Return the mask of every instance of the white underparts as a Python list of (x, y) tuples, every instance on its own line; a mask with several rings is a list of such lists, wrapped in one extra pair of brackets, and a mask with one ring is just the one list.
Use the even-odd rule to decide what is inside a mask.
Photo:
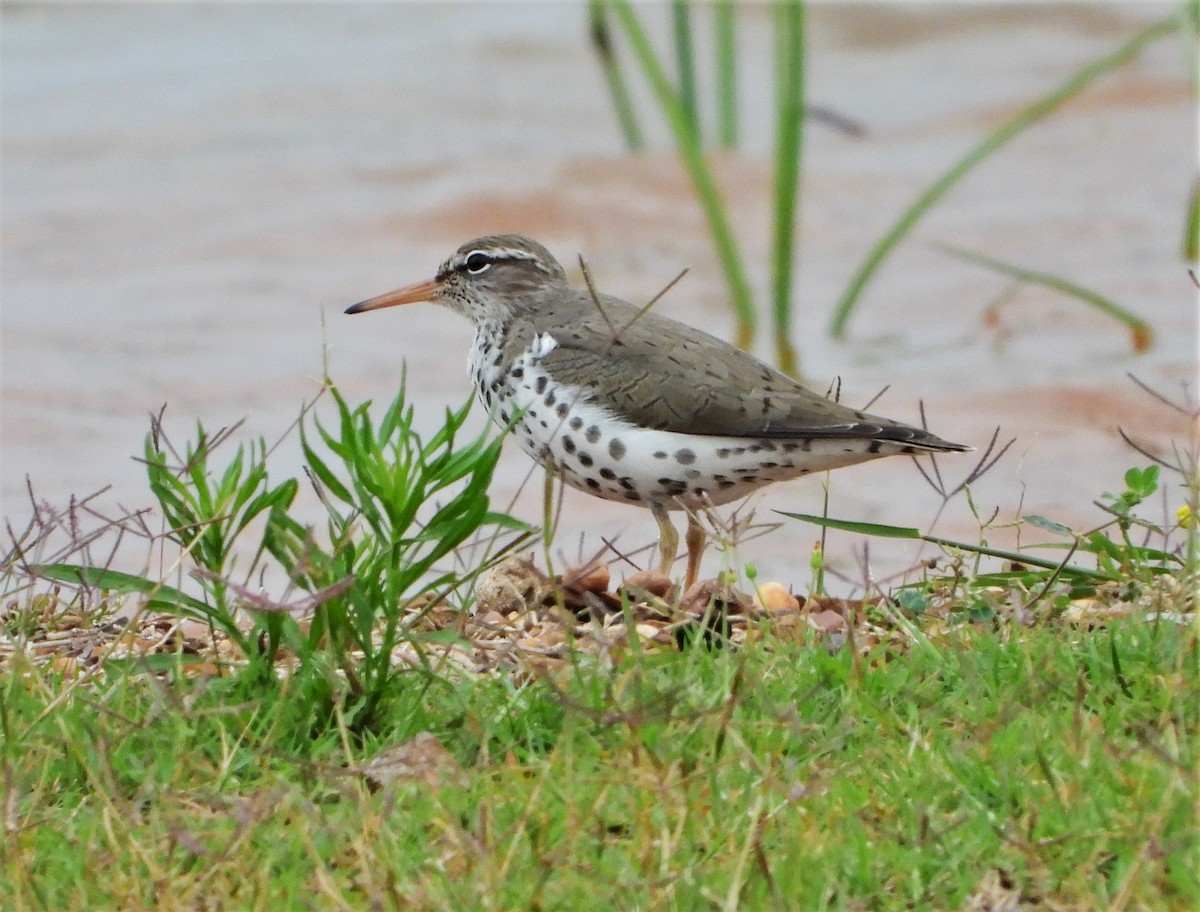
[(670, 509), (728, 503), (743, 497), (764, 485), (901, 452), (903, 445), (860, 438), (762, 439), (708, 436), (640, 428), (596, 403), (584, 389), (556, 385), (538, 362), (558, 345), (552, 336), (541, 332), (526, 353), (505, 368), (495, 349), (476, 343), (469, 364), (478, 395), (496, 422), (505, 427), (514, 421), (513, 432), (521, 447), (538, 461), (549, 462), (568, 484), (605, 499), (650, 505), (658, 502)]

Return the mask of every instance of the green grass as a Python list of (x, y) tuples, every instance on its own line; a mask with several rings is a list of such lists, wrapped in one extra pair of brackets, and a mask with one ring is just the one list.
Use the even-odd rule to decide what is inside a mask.
[[(848, 606), (843, 636), (815, 633), (803, 612), (738, 619), (740, 638), (645, 639), (660, 630), (626, 604), (602, 639), (588, 615), (537, 602), (511, 612), (514, 639), (490, 639), (495, 609), (467, 622), (472, 583), (496, 547), (466, 563), (457, 548), (504, 533), (534, 538), (489, 507), (485, 490), (499, 447), (489, 436), (459, 440), (466, 408), (445, 412), (445, 426), (427, 440), (418, 435), (403, 391), (381, 412), (350, 405), (327, 383), (335, 421), (301, 417), (307, 473), (329, 516), (324, 529), (303, 527), (288, 513), (299, 481), (269, 482), (267, 446), (239, 447), (225, 463), (215, 449), (232, 435), (203, 433), (177, 452), (156, 420), (145, 447), (148, 482), (169, 522), (154, 546), (174, 545), (196, 578), (170, 587), (154, 575), (116, 573), (99, 560), (101, 537), (80, 525), (86, 502), (60, 515), (40, 513), (0, 563), (0, 801), (5, 823), (0, 909), (790, 909), (961, 908), (1004, 883), (1041, 909), (1192, 909), (1200, 899), (1196, 820), (1200, 660), (1195, 615), (1197, 480), (1195, 453), (1126, 473), (1124, 490), (1100, 496), (1105, 524), (1078, 532), (1043, 516), (1023, 519), (1059, 540), (1037, 555), (939, 540), (952, 556), (952, 574)], [(141, 657), (119, 650), (161, 629), (144, 623), (147, 612), (190, 619), (194, 630)], [(1168, 525), (1138, 516), (1169, 480), (1187, 498)], [(251, 587), (253, 574), (267, 560), (288, 572), (288, 598)], [(990, 446), (958, 488), (929, 477), (949, 501), (1004, 454)], [(452, 653), (493, 657), (473, 671), (449, 662)], [(916, 538), (920, 532), (875, 525), (858, 532)], [(200, 620), (224, 650), (196, 647)], [(253, 545), (250, 568), (238, 568), (238, 537)], [(562, 650), (543, 647), (553, 623), (567, 637)], [(54, 529), (72, 534), (66, 550), (48, 550)], [(1017, 563), (999, 574), (980, 563), (998, 556)], [(111, 623), (122, 606), (135, 614), (124, 629)]]
[[(863, 658), (765, 635), (752, 650), (637, 654), (613, 667), (584, 661), (524, 685), (506, 677), (447, 682), (412, 672), (389, 683), (377, 731), (357, 735), (301, 681), (113, 674), (80, 686), (41, 671), (10, 666), (0, 682), (6, 839), (0, 878), (4, 909), (363, 908), (450, 909), (798, 909), (958, 908), (991, 870), (1000, 869), (1028, 895), (1081, 908), (1191, 909), (1200, 898), (1194, 817), (1197, 695), (1195, 627), (1133, 621), (1095, 630), (968, 625), (931, 648), (891, 657), (881, 647)], [(463, 769), (461, 782), (438, 787), (402, 782), (374, 791), (348, 768), (421, 731), (433, 732)]]

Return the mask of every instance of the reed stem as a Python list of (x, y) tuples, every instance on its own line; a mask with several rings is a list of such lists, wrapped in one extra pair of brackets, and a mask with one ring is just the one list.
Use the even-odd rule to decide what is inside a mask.
[(712, 233), (715, 247), (726, 279), (732, 307), (738, 322), (736, 344), (744, 350), (752, 345), (756, 327), (756, 318), (751, 291), (728, 217), (728, 212), (703, 154), (698, 135), (694, 133), (688, 120), (678, 91), (672, 86), (639, 19), (627, 0), (611, 0), (612, 7), (634, 51), (635, 56), (649, 82), (674, 136), (678, 150), (693, 184)]
[(777, 106), (775, 155), (773, 269), (773, 293), (772, 308), (776, 354), (780, 370), (795, 377), (798, 369), (796, 352), (791, 340), (791, 297), (795, 255), (795, 232), (798, 206), (803, 133), (805, 48), (804, 7), (801, 2), (782, 2), (775, 7), (775, 58)]

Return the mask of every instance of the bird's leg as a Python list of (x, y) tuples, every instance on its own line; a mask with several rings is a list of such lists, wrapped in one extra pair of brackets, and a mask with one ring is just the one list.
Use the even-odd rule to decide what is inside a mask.
[(651, 511), (659, 527), (660, 533), (659, 547), (661, 563), (660, 570), (664, 575), (669, 575), (673, 563), (678, 552), (678, 545), (679, 539), (678, 532), (670, 521), (668, 512), (665, 506), (659, 503), (652, 503)]
[(551, 547), (556, 520), (554, 507), (555, 499), (555, 482), (556, 474), (552, 463), (548, 461), (543, 464), (544, 468), (543, 511), (543, 545), (546, 570), (547, 574), (553, 575)]
[(685, 538), (688, 552), (687, 567), (684, 589), (685, 592), (695, 583), (699, 573), (706, 537), (705, 531), (696, 512), (689, 509), (687, 513), (688, 523)]

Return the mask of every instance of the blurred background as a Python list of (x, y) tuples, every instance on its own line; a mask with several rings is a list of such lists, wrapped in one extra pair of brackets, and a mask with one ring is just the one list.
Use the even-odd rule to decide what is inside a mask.
[[(111, 485), (97, 503), (136, 509), (153, 503), (137, 461), (150, 414), (166, 404), (165, 426), (179, 440), (245, 419), (237, 439), (283, 438), (327, 370), (351, 401), (392, 399), (405, 362), (419, 423), (430, 432), (469, 392), (465, 366), (471, 326), (430, 304), (354, 318), (341, 315), (347, 304), (429, 276), (460, 243), (487, 232), (520, 231), (545, 243), (574, 274), (582, 252), (601, 290), (643, 303), (686, 266), (690, 273), (659, 305), (662, 312), (731, 339), (735, 330), (725, 283), (701, 209), (644, 80), (631, 65), (627, 77), (647, 137), (644, 152), (628, 152), (590, 38), (585, 4), (5, 5), (0, 49), (2, 255), (0, 285), (0, 515), (19, 527), (30, 515), (29, 493), (56, 506)], [(874, 243), (923, 190), (1003, 122), (1176, 7), (1143, 2), (1124, 4), (813, 4), (807, 13), (807, 102), (863, 128), (857, 134), (816, 119), (805, 125), (790, 333), (807, 381), (821, 391), (840, 376), (843, 401), (858, 407), (890, 384), (876, 411), (916, 422), (920, 400), (937, 434), (983, 447), (997, 425), (1015, 447), (973, 490), (981, 511), (1007, 521), (1031, 512), (1083, 527), (1101, 520), (1090, 502), (1144, 460), (1120, 441), (1118, 426), (1157, 453), (1189, 434), (1188, 423), (1131, 384), (1128, 371), (1169, 396), (1196, 385), (1196, 299), (1182, 251), (1188, 201), (1196, 176), (1196, 114), (1186, 38), (1179, 33), (1157, 40), (982, 163), (936, 205), (879, 270), (837, 342), (827, 332), (833, 307)], [(771, 9), (752, 5), (738, 10), (738, 148), (709, 155), (757, 298), (765, 308), (770, 280), (773, 97)], [(835, 517), (925, 527), (941, 503), (909, 462), (897, 459), (836, 472), (830, 477), (829, 512)], [(628, 550), (652, 544), (657, 531), (647, 512), (568, 492), (557, 547), (567, 561), (600, 550), (604, 535)], [(1128, 328), (1075, 299), (947, 255), (944, 242), (1075, 281), (1120, 302), (1152, 327), (1153, 345), (1135, 352)], [(815, 529), (793, 523), (740, 549), (768, 577), (804, 586)], [(507, 447), (493, 488), (495, 505), (536, 523), (541, 518), (541, 478), (516, 446)], [(815, 479), (773, 487), (750, 501), (764, 520), (776, 509), (819, 514), (826, 491)], [(978, 542), (979, 524), (960, 499), (938, 520), (937, 533)], [(912, 543), (874, 541), (870, 560), (877, 576), (911, 564)], [(856, 579), (860, 537), (830, 533), (829, 560)], [(637, 6), (651, 39), (670, 52), (669, 7)], [(271, 459), (274, 480), (300, 472), (299, 441), (290, 434)], [(969, 455), (940, 462), (952, 484), (974, 465)], [(696, 47), (708, 47), (711, 25), (701, 9), (694, 18)], [(697, 55), (699, 85), (711, 79), (710, 54)], [(774, 357), (764, 334), (757, 351)]]

